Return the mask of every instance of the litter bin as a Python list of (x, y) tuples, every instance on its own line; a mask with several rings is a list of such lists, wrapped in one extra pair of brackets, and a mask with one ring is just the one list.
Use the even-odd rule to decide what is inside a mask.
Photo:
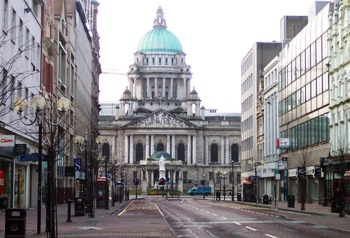
[(265, 194), (262, 196), (263, 204), (269, 204), (269, 196), (266, 194)]
[(238, 193), (237, 196), (237, 201), (241, 201), (242, 199), (241, 193)]
[(75, 216), (85, 216), (85, 202), (83, 198), (75, 198)]
[(288, 195), (288, 207), (294, 208), (295, 206), (295, 196), (293, 195)]
[(5, 238), (10, 238), (15, 237), (19, 238), (26, 237), (26, 210), (24, 209), (6, 209), (5, 218)]

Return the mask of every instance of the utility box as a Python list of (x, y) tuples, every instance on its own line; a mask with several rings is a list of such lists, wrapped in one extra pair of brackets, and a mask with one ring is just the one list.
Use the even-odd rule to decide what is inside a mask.
[(5, 218), (5, 238), (15, 238), (13, 237), (19, 238), (26, 237), (26, 210), (24, 209), (6, 209)]

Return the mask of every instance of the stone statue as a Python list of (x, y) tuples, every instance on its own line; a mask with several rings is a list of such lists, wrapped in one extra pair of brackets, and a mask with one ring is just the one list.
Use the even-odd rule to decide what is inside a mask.
[(162, 155), (159, 160), (159, 170), (162, 171), (164, 170), (165, 172), (165, 158), (162, 156), (164, 155)]

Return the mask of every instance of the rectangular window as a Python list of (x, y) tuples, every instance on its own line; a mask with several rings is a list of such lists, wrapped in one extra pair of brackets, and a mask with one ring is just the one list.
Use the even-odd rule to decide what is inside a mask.
[(310, 63), (311, 59), (310, 47), (307, 47), (305, 53), (305, 66), (306, 72), (310, 70), (310, 65), (311, 67)]
[(66, 82), (65, 72), (66, 64), (66, 56), (65, 43), (64, 41), (60, 41), (59, 44), (59, 54), (58, 65), (58, 78), (61, 84), (65, 84)]
[(4, 2), (3, 17), (3, 25), (2, 27), (3, 31), (7, 32), (8, 28), (8, 6), (9, 8), (8, 0), (5, 0)]
[(316, 95), (317, 90), (316, 92), (317, 89), (316, 84), (316, 80), (312, 80), (314, 81), (311, 81), (311, 98), (312, 98), (316, 97), (317, 93)]
[(292, 60), (291, 65), (291, 82), (295, 82), (294, 81), (296, 78), (296, 69), (295, 60)]
[(322, 75), (320, 76), (316, 79), (317, 81), (317, 95), (321, 94), (323, 91), (322, 87), (323, 83)]
[(280, 77), (281, 81), (280, 86), (280, 90), (284, 89), (286, 84), (286, 68), (283, 68), (280, 72)]
[(14, 76), (13, 77), (12, 75), (10, 84), (10, 88), (9, 92), (11, 96), (10, 97), (10, 106), (12, 107), (14, 102), (15, 96), (15, 86), (16, 80)]
[(297, 102), (296, 98), (297, 94), (295, 91), (291, 96), (291, 107), (292, 109), (296, 107), (297, 106)]
[(329, 88), (329, 79), (328, 72), (326, 72), (324, 73), (322, 79), (323, 77), (323, 91), (327, 91)]
[(303, 104), (305, 102), (306, 94), (306, 90), (305, 92), (306, 88), (305, 86), (301, 88), (300, 91), (300, 104)]
[(329, 125), (329, 113), (328, 113), (321, 115), (319, 120), (320, 138), (320, 142), (328, 141), (329, 139), (330, 132)]
[(301, 69), (300, 65), (300, 61), (301, 55), (299, 55), (296, 57), (295, 64), (295, 72), (296, 78), (299, 78), (301, 75), (301, 70), (299, 69)]
[(20, 19), (19, 28), (18, 43), (18, 48), (21, 49), (22, 49), (23, 44), (24, 30), (23, 32), (24, 26), (22, 19)]
[(306, 85), (305, 88), (305, 99), (306, 101), (310, 100), (311, 96), (310, 87), (310, 83)]
[(28, 60), (29, 58), (29, 43), (30, 39), (29, 41), (30, 33), (28, 28), (26, 29), (25, 42), (25, 50), (24, 48), (25, 52), (25, 56)]
[(75, 60), (73, 55), (71, 55), (70, 70), (70, 83), (71, 95), (75, 95), (75, 69), (74, 60)]
[(322, 36), (318, 38), (316, 42), (316, 63), (320, 63), (321, 62), (323, 58), (322, 53)]
[(292, 67), (290, 63), (287, 67), (287, 70), (286, 75), (287, 73), (286, 78), (286, 86), (288, 86), (291, 82), (291, 77)]
[(314, 41), (311, 45), (310, 53), (311, 59), (310, 57), (311, 64), (311, 68), (315, 66), (316, 64), (316, 45)]
[(21, 82), (19, 82), (17, 86), (17, 98), (22, 98), (23, 94), (23, 87)]
[(13, 8), (12, 14), (11, 27), (11, 39), (14, 44), (15, 42), (17, 37), (16, 33), (17, 29), (16, 24), (17, 26), (16, 22), (17, 18), (16, 20), (17, 17), (16, 12)]
[(296, 150), (298, 148), (297, 145), (297, 127), (294, 127), (290, 129), (290, 149), (292, 150)]
[(305, 69), (306, 65), (304, 64), (306, 64), (305, 57), (306, 53), (305, 55), (305, 51), (304, 50), (301, 54), (300, 61), (300, 75), (301, 75), (305, 74), (306, 70)]
[(307, 122), (308, 134), (308, 145), (318, 144), (318, 117)]

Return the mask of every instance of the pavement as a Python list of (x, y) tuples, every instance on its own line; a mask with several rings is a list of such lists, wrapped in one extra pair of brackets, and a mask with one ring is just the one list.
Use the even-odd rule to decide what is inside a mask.
[[(350, 232), (350, 215), (345, 215), (345, 217), (339, 217), (339, 213), (332, 213), (331, 208), (316, 204), (305, 204), (305, 210), (301, 210), (301, 204), (296, 202), (294, 207), (289, 207), (287, 202), (281, 201), (272, 202), (272, 204), (249, 203), (247, 202), (234, 201), (234, 203), (252, 208), (257, 207), (275, 210), (288, 219), (297, 220), (301, 220), (307, 223), (316, 224), (333, 229), (335, 229)], [(132, 200), (138, 200), (131, 197), (130, 201), (117, 202), (112, 207), (110, 203), (109, 209), (95, 209), (95, 216), (91, 219), (88, 215), (82, 216), (75, 216), (74, 205), (73, 203), (71, 207), (71, 222), (67, 222), (68, 218), (68, 204), (57, 204), (57, 220), (58, 234), (61, 236), (71, 234), (74, 230), (75, 234), (79, 234), (78, 227), (86, 227), (92, 224), (96, 225), (104, 218), (116, 213), (122, 212), (126, 206), (128, 206)], [(42, 208), (41, 229), (41, 234), (37, 234), (37, 210), (34, 208), (26, 209), (26, 237), (46, 237), (45, 228), (45, 207)], [(5, 210), (0, 210), (0, 238), (5, 237)], [(165, 227), (169, 225), (159, 213), (159, 226)], [(104, 222), (111, 220), (110, 224), (99, 224), (100, 227), (106, 226), (113, 227), (114, 225), (112, 219), (103, 219)], [(225, 201), (221, 198), (221, 202), (233, 202), (228, 198)], [(205, 198), (214, 202), (219, 202), (210, 197)], [(146, 198), (149, 196), (139, 197), (138, 199)], [(115, 232), (119, 232), (117, 230), (115, 226)], [(171, 232), (171, 228), (168, 227), (169, 231)]]

